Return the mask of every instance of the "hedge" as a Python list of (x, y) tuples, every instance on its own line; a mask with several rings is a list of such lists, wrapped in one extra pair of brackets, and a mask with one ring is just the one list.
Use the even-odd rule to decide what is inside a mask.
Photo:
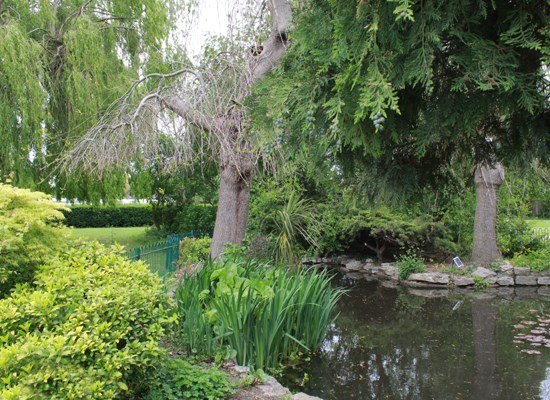
[(153, 221), (153, 214), (152, 207), (146, 203), (142, 205), (129, 205), (110, 207), (104, 207), (81, 205), (71, 207), (70, 211), (65, 211), (65, 223), (76, 228), (118, 227), (126, 227), (145, 226), (152, 225)]
[(155, 385), (155, 368), (165, 356), (159, 344), (165, 325), (171, 321), (168, 296), (163, 292), (159, 279), (150, 272), (144, 263), (127, 261), (116, 248), (107, 249), (97, 243), (89, 243), (70, 250), (58, 260), (42, 267), (36, 275), (34, 290), (28, 285), (20, 286), (6, 299), (0, 301), (0, 398), (8, 400), (41, 399), (103, 399), (130, 398), (147, 390), (149, 385)]

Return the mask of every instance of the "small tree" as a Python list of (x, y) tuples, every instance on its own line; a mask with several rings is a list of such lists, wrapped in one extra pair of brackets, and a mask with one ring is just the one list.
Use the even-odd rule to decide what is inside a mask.
[[(248, 129), (246, 110), (243, 103), (253, 85), (278, 64), (288, 45), (288, 31), (291, 19), (291, 7), (287, 0), (269, 0), (266, 5), (271, 21), (271, 28), (265, 36), (253, 35), (257, 26), (252, 23), (248, 23), (249, 30), (240, 32), (227, 41), (223, 40), (216, 46), (207, 48), (205, 56), (197, 66), (187, 63), (185, 67), (172, 73), (157, 73), (148, 75), (133, 84), (125, 95), (118, 100), (82, 140), (78, 141), (66, 159), (70, 170), (83, 167), (100, 175), (113, 168), (128, 166), (138, 157), (143, 161), (152, 154), (158, 153), (159, 147), (158, 133), (173, 127), (173, 155), (165, 161), (167, 169), (180, 165), (189, 165), (198, 152), (202, 154), (209, 153), (217, 162), (220, 178), (218, 209), (211, 248), (212, 256), (217, 257), (221, 252), (225, 243), (240, 244), (244, 235), (247, 222), (250, 194), (250, 184), (254, 176), (260, 154), (256, 135)], [(262, 37), (266, 38), (262, 46), (256, 45)]]

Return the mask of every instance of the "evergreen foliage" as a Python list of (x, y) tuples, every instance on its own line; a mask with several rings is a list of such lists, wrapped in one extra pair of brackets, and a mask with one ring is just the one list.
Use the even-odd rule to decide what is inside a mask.
[(269, 127), (278, 124), (287, 132), (322, 139), (329, 152), (336, 155), (343, 167), (356, 167), (379, 187), (384, 185), (395, 192), (416, 192), (429, 185), (435, 188), (452, 178), (454, 169), (464, 160), (468, 162), (516, 161), (523, 163), (538, 157), (544, 164), (549, 162), (550, 147), (548, 94), (549, 28), (550, 6), (547, 1), (534, 0), (517, 2), (500, 1), (484, 2), (469, 0), (433, 0), (416, 3), (405, 1), (352, 2), (344, 0), (313, 0), (298, 14), (292, 35), (293, 45), (280, 68), (256, 88), (256, 123)]
[(77, 228), (116, 227), (126, 227), (149, 226), (153, 224), (153, 215), (151, 205), (137, 205), (123, 205), (108, 207), (98, 207), (82, 205), (74, 206), (64, 212), (66, 225)]

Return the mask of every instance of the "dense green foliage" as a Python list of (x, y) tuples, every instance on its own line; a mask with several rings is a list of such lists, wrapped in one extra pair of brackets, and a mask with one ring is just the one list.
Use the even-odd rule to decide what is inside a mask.
[(547, 65), (550, 57), (550, 3), (541, 0), (480, 2), (475, 0), (381, 1), (312, 0), (299, 8), (291, 35), (293, 44), (280, 67), (256, 87), (251, 102), (255, 124), (275, 137), (282, 136), (289, 147), (298, 148), (309, 146), (315, 149), (302, 152), (318, 160), (327, 159), (339, 178), (339, 185), (345, 185), (363, 199), (381, 202), (402, 208), (424, 209), (438, 222), (454, 198), (465, 194), (463, 189), (471, 182), (470, 173), (472, 166), (499, 161), (507, 168), (528, 167), (534, 159), (548, 166), (550, 149)]
[(42, 193), (16, 188), (0, 183), (0, 298), (4, 297), (17, 284), (31, 282), (38, 266), (52, 258), (60, 250), (66, 247), (66, 243), (70, 233), (61, 223), (64, 207), (51, 201), (49, 196)]
[(43, 191), (55, 190), (59, 196), (88, 201), (109, 200), (123, 195), (126, 180), (125, 171), (116, 171), (101, 179), (94, 179), (80, 175), (73, 180), (56, 170), (55, 187), (50, 186), (52, 180), (46, 178), (51, 171), (51, 163), (84, 132), (94, 124), (114, 100), (123, 94), (140, 73), (161, 68), (170, 49), (164, 45), (172, 24), (173, 8), (182, 3), (154, 0), (136, 1), (90, 1), (72, 0), (31, 2), (18, 0), (0, 1), (0, 121), (0, 139), (3, 144), (0, 150), (0, 171), (14, 171), (14, 181), (17, 185), (39, 186)]
[(421, 272), (425, 272), (425, 265), (423, 259), (417, 256), (410, 251), (409, 252), (399, 257), (397, 261), (398, 272), (399, 274), (399, 279), (405, 280), (413, 273)]
[(326, 272), (303, 270), (291, 274), (286, 267), (275, 267), (252, 260), (247, 260), (237, 254), (228, 254), (217, 262), (208, 262), (199, 271), (184, 277), (175, 295), (181, 320), (179, 326), (181, 341), (189, 352), (213, 356), (228, 345), (236, 354), (237, 362), (241, 365), (250, 365), (256, 368), (275, 368), (298, 353), (316, 349), (321, 343), (331, 318), (331, 311), (342, 292), (331, 288), (329, 278)]
[(149, 226), (153, 224), (153, 217), (151, 205), (122, 205), (106, 207), (79, 205), (71, 207), (69, 211), (64, 212), (65, 216), (65, 223), (69, 226), (77, 228), (117, 227), (126, 227)]
[(234, 391), (231, 386), (228, 380), (227, 375), (216, 368), (203, 368), (197, 365), (193, 365), (183, 359), (175, 358), (166, 361), (158, 373), (158, 378), (156, 386), (150, 390), (144, 398), (144, 400), (216, 400), (225, 398)]
[(0, 396), (4, 399), (112, 399), (135, 394), (146, 388), (151, 375), (163, 353), (158, 343), (165, 332), (163, 326), (170, 321), (167, 295), (163, 292), (159, 279), (149, 272), (145, 263), (127, 261), (116, 248), (106, 248), (96, 243), (78, 246), (42, 267), (35, 277), (36, 289), (26, 286), (20, 287), (8, 298), (0, 301), (0, 340), (2, 344), (0, 351)]
[(178, 263), (181, 267), (189, 264), (194, 264), (199, 262), (203, 262), (209, 259), (210, 252), (210, 246), (212, 239), (208, 237), (202, 238), (185, 238), (180, 241), (179, 248), (179, 258)]
[(541, 248), (537, 250), (531, 250), (529, 249), (521, 253), (516, 254), (512, 259), (512, 264), (521, 267), (527, 267), (533, 270), (537, 271), (550, 270), (550, 244), (547, 240), (546, 246)]

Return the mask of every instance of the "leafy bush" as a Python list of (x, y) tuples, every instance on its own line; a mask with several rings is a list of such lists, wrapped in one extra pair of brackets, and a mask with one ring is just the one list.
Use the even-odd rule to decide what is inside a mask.
[(399, 279), (405, 280), (413, 273), (419, 272), (423, 272), (426, 270), (423, 259), (417, 256), (413, 252), (409, 251), (403, 255), (399, 257), (397, 261), (397, 265), (399, 273)]
[(210, 247), (212, 239), (208, 237), (202, 238), (185, 238), (180, 241), (179, 248), (179, 253), (180, 257), (178, 261), (178, 265), (186, 265), (196, 263), (201, 261), (205, 261), (209, 258), (210, 252)]
[(537, 271), (541, 271), (550, 269), (550, 245), (546, 245), (546, 246), (538, 250), (529, 250), (522, 254), (518, 254), (514, 256), (512, 260), (512, 264), (521, 267), (527, 267), (533, 270)]
[(59, 221), (64, 218), (61, 212), (64, 207), (50, 201), (50, 197), (43, 193), (11, 187), (0, 183), (0, 298), (6, 296), (12, 288), (21, 283), (31, 282), (38, 266), (53, 257), (57, 252), (66, 246), (66, 240), (69, 236), (69, 230), (61, 225)]
[(142, 204), (137, 204), (133, 205), (105, 206), (107, 207), (80, 205), (72, 206), (69, 211), (64, 212), (67, 225), (78, 228), (113, 227), (126, 227), (147, 226), (153, 224), (153, 213), (150, 205)]
[(209, 262), (199, 271), (185, 278), (177, 289), (175, 295), (181, 320), (179, 327), (181, 340), (189, 352), (212, 356), (228, 345), (235, 351), (238, 363), (264, 369), (278, 367), (282, 362), (298, 352), (312, 350), (318, 347), (322, 341), (331, 318), (331, 313), (342, 292), (331, 288), (328, 273), (302, 269), (293, 274), (281, 266), (274, 267), (254, 260), (247, 260), (236, 254), (227, 251), (223, 259), (217, 262)]
[(497, 225), (498, 243), (501, 252), (504, 257), (511, 257), (515, 254), (523, 252), (527, 249), (536, 250), (543, 247), (543, 241), (533, 235), (531, 230), (527, 223), (524, 219), (517, 217), (507, 217), (500, 218)]
[(61, 399), (115, 399), (125, 395), (130, 396), (144, 389), (163, 352), (158, 343), (164, 332), (163, 325), (170, 321), (167, 296), (163, 293), (159, 279), (150, 273), (145, 263), (129, 261), (120, 255), (120, 249), (107, 249), (96, 242), (73, 248), (56, 261), (41, 267), (35, 278), (36, 291), (27, 286), (17, 288), (9, 298), (0, 301), (0, 364), (0, 399), (56, 398)]
[(144, 398), (144, 400), (172, 400), (189, 399), (187, 400), (222, 399), (234, 392), (228, 380), (227, 375), (215, 368), (204, 369), (196, 365), (192, 365), (183, 359), (178, 358), (167, 360), (158, 374), (157, 384)]
[(320, 212), (322, 229), (319, 241), (319, 248), (322, 253), (334, 253), (352, 249), (354, 245), (361, 251), (368, 250), (375, 253), (378, 259), (381, 260), (405, 247), (413, 247), (426, 254), (438, 253), (443, 254), (453, 251), (454, 245), (449, 239), (449, 234), (443, 223), (439, 221), (434, 221), (429, 215), (410, 216), (383, 208), (370, 210), (348, 207), (344, 204), (327, 204), (322, 207)]
[(198, 234), (211, 234), (214, 229), (216, 214), (216, 207), (210, 204), (195, 204), (193, 203), (186, 206), (176, 214), (175, 220), (178, 232), (185, 232), (194, 231)]

